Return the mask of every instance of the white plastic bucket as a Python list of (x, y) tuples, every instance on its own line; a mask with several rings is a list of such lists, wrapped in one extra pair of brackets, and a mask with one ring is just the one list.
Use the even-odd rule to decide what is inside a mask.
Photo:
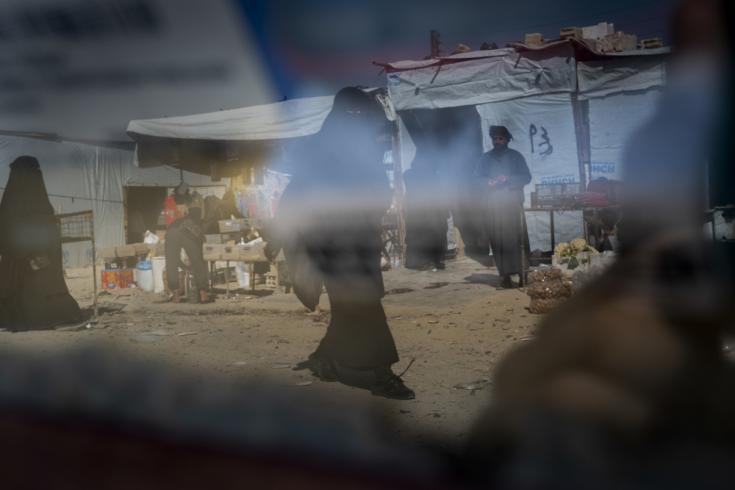
[(139, 288), (145, 291), (150, 292), (154, 291), (154, 278), (153, 274), (152, 265), (150, 261), (142, 261), (137, 264), (135, 272), (136, 278), (136, 283)]
[(152, 265), (153, 287), (153, 291), (156, 293), (160, 293), (164, 291), (164, 287), (163, 272), (165, 268), (165, 257), (152, 257), (151, 261)]

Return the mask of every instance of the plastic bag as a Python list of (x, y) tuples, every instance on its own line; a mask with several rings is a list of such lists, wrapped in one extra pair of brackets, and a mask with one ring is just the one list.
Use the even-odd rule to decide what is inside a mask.
[(158, 236), (154, 233), (152, 233), (148, 230), (146, 230), (144, 234), (144, 243), (146, 244), (153, 245), (158, 244), (160, 240)]

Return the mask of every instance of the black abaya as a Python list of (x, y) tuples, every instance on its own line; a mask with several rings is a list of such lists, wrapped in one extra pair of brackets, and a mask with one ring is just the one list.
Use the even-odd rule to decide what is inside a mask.
[(38, 161), (32, 157), (25, 156), (17, 159), (11, 164), (11, 171), (0, 206), (0, 327), (16, 330), (30, 330), (50, 328), (62, 324), (81, 321), (81, 314), (78, 304), (70, 295), (63, 276), (61, 236), (46, 190)]

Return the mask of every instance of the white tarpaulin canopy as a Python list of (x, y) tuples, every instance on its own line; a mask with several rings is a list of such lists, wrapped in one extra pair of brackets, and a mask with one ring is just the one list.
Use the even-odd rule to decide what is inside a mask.
[(296, 99), (270, 104), (178, 117), (130, 121), (127, 130), (130, 135), (142, 135), (162, 138), (243, 141), (274, 140), (306, 136), (317, 133), (332, 107), (334, 96), (325, 96)]
[[(143, 168), (170, 165), (197, 173), (214, 176), (232, 176), (240, 174), (245, 168), (263, 164), (271, 159), (283, 143), (291, 139), (310, 136), (318, 132), (333, 106), (334, 95), (317, 97), (303, 98), (230, 110), (176, 117), (130, 121), (127, 128), (128, 134), (136, 143), (137, 164)], [(392, 105), (382, 89), (369, 88), (363, 90), (381, 104), (387, 120), (394, 120), (396, 116)]]
[(414, 65), (407, 62), (386, 65), (389, 70), (387, 77), (388, 92), (396, 110), (449, 108), (466, 105), (475, 105), (549, 93), (569, 93), (576, 90), (576, 70), (572, 47), (564, 45), (549, 51), (542, 56), (535, 52), (519, 53), (512, 49), (479, 52), (474, 60), (469, 53), (459, 56), (446, 58), (444, 63), (435, 63), (422, 68), (408, 68)]
[(634, 58), (622, 57), (600, 61), (579, 62), (578, 66), (579, 92), (580, 98), (594, 98), (622, 92), (643, 91), (664, 86), (666, 77), (666, 60), (660, 56), (644, 56)]

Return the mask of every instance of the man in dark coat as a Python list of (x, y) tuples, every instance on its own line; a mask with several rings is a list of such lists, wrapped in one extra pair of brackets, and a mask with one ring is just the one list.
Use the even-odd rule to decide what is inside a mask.
[(0, 327), (15, 331), (45, 329), (64, 324), (81, 321), (81, 313), (78, 305), (69, 292), (63, 276), (61, 235), (54, 214), (54, 210), (49, 200), (38, 161), (29, 155), (17, 158), (10, 166), (11, 172), (0, 205)]
[(485, 223), (495, 263), (501, 277), (503, 287), (512, 287), (511, 275), (523, 274), (524, 254), (530, 254), (523, 207), (524, 196), (523, 187), (531, 182), (531, 175), (524, 157), (516, 150), (507, 147), (512, 137), (508, 129), (503, 126), (491, 126), (489, 133), (493, 143), (493, 150), (482, 155), (476, 170), (476, 175), (485, 189), (484, 194)]
[[(201, 220), (196, 220), (188, 214), (188, 209), (187, 214), (171, 223), (166, 233), (165, 248), (166, 275), (169, 289), (171, 293), (171, 301), (177, 303), (181, 301), (182, 291), (179, 279), (179, 268), (183, 266), (181, 259), (181, 251), (184, 250), (189, 260), (189, 268), (193, 276), (199, 303), (206, 303), (211, 302), (212, 298), (209, 293), (209, 289), (207, 268), (203, 256), (204, 235), (201, 226)], [(180, 185), (174, 192), (173, 197), (177, 206), (186, 207), (190, 202), (190, 195), (185, 189), (184, 185)]]
[[(327, 332), (314, 353), (300, 367), (309, 369), (322, 380), (335, 381), (369, 389), (373, 394), (398, 399), (410, 399), (415, 395), (390, 368), (400, 359), (381, 302), (384, 292), (380, 262), (382, 242), (381, 237), (381, 220), (391, 203), (391, 191), (382, 163), (383, 149), (378, 142), (385, 121), (382, 109), (374, 99), (358, 89), (350, 87), (340, 91), (335, 97), (334, 105), (321, 130), (302, 153), (302, 165), (295, 171), (279, 205), (276, 233), (282, 242), (289, 270), (312, 270), (315, 274), (299, 276), (310, 282), (301, 289), (319, 293), (322, 280), (330, 301), (331, 317)], [(307, 299), (310, 307), (314, 306), (314, 294), (301, 295)], [(277, 253), (276, 247), (270, 247), (270, 255)]]

